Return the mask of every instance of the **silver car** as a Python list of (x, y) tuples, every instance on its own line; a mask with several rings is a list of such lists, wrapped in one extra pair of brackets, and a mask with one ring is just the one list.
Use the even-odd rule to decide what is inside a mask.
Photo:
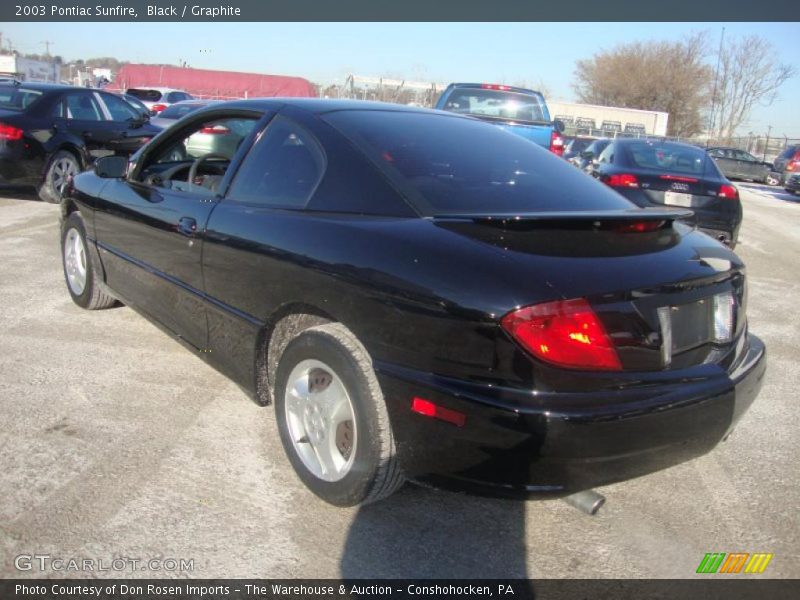
[(194, 99), (192, 95), (182, 90), (155, 86), (139, 86), (141, 87), (129, 88), (124, 93), (133, 96), (139, 99), (150, 110), (152, 115), (156, 115), (172, 104), (182, 101)]

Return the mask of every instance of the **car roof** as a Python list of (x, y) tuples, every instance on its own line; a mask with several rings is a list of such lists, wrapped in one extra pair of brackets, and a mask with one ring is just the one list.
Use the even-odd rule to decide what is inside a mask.
[(10, 81), (6, 82), (0, 82), (0, 85), (8, 85), (19, 88), (25, 88), (33, 90), (46, 91), (56, 90), (61, 91), (71, 90), (92, 91), (100, 91), (93, 88), (89, 88), (77, 86), (73, 86), (56, 83), (30, 82), (19, 81)]
[(278, 110), (283, 107), (288, 106), (299, 108), (318, 115), (331, 112), (351, 110), (434, 114), (451, 117), (468, 118), (448, 112), (419, 107), (383, 102), (337, 99), (315, 98), (276, 97), (272, 98), (258, 98), (228, 101), (213, 105), (214, 111), (226, 108), (237, 109), (246, 109), (263, 111), (270, 110)]
[(625, 145), (639, 142), (664, 144), (703, 151), (708, 149), (692, 144), (675, 141), (664, 138), (649, 138), (645, 139), (637, 138), (616, 138), (613, 142)]
[(158, 86), (139, 85), (135, 86), (129, 86), (124, 89), (129, 90), (150, 90), (163, 92), (167, 92), (176, 91), (185, 92), (185, 90), (174, 88)]

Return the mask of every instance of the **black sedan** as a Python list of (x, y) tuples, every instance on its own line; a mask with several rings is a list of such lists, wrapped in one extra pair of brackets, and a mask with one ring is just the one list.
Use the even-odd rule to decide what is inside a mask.
[(0, 186), (35, 186), (41, 199), (50, 202), (58, 202), (60, 189), (70, 177), (89, 167), (96, 158), (110, 154), (130, 155), (161, 130), (150, 126), (145, 118), (127, 102), (115, 94), (92, 89), (51, 84), (25, 83), (0, 83)]
[(709, 235), (731, 247), (735, 247), (742, 218), (742, 209), (738, 191), (722, 174), (714, 162), (703, 149), (687, 144), (657, 140), (617, 139), (607, 146), (597, 159), (592, 174), (640, 207), (678, 207), (691, 209), (693, 215), (687, 220)]
[[(758, 394), (766, 366), (764, 344), (747, 331), (745, 267), (731, 250), (680, 221), (689, 211), (662, 207), (643, 210), (609, 188), (581, 174), (557, 156), (513, 134), (472, 118), (396, 105), (309, 99), (235, 101), (199, 109), (162, 133), (129, 161), (106, 157), (68, 186), (61, 206), (63, 263), (68, 292), (77, 305), (93, 310), (123, 302), (162, 327), (240, 385), (259, 403), (275, 405), (277, 429), (292, 466), (309, 489), (335, 505), (353, 505), (385, 498), (408, 479), (502, 494), (560, 495), (648, 473), (707, 453), (729, 432)], [(202, 131), (239, 136), (228, 152), (193, 155), (185, 141)]]
[(725, 177), (732, 179), (752, 180), (757, 182), (766, 183), (773, 164), (759, 160), (751, 154), (738, 148), (724, 147), (714, 147), (706, 149)]

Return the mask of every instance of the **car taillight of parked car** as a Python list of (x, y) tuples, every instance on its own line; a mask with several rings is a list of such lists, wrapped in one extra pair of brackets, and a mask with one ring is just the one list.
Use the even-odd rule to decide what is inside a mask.
[(730, 185), (722, 185), (718, 192), (718, 197), (722, 198), (731, 199), (738, 199), (738, 190), (734, 186)]
[(551, 132), (550, 147), (550, 151), (559, 156), (563, 155), (565, 147), (565, 142), (563, 136), (557, 131)]
[(154, 104), (151, 109), (151, 111), (158, 113), (159, 113), (166, 109), (168, 105), (162, 104)]
[(205, 134), (220, 135), (225, 135), (230, 133), (230, 129), (227, 128), (221, 125), (213, 125), (215, 126), (205, 127), (199, 130), (199, 133)]
[(579, 298), (570, 300), (562, 300), (520, 308), (504, 316), (501, 321), (501, 325), (507, 333), (533, 355), (542, 360), (555, 365), (574, 369), (622, 371), (621, 363), (612, 341), (593, 309), (585, 299)]
[(0, 123), (0, 139), (5, 140), (11, 141), (15, 141), (20, 140), (23, 136), (23, 130), (21, 129), (5, 123)]
[(611, 174), (602, 180), (608, 185), (614, 187), (637, 188), (640, 186), (637, 177), (632, 174)]
[(787, 164), (786, 169), (787, 172), (791, 172), (800, 171), (800, 152), (797, 152)]

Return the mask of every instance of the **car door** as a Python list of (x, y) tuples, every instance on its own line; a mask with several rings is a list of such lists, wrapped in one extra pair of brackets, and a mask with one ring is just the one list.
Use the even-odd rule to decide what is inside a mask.
[(92, 90), (79, 90), (65, 93), (60, 102), (55, 108), (53, 128), (60, 133), (64, 133), (83, 144), (92, 160), (110, 153), (108, 149), (108, 144), (113, 135), (102, 106)]
[[(198, 115), (137, 157), (136, 165), (125, 179), (110, 180), (103, 189), (95, 213), (95, 232), (108, 283), (128, 303), (143, 311), (198, 350), (206, 349), (207, 330), (204, 287), (201, 260), (206, 223), (219, 198), (216, 191), (226, 174), (234, 157), (208, 159), (188, 154), (185, 149), (187, 139), (202, 129), (226, 124), (231, 114), (218, 111), (210, 115)], [(261, 114), (248, 113), (245, 117), (256, 123)], [(189, 177), (193, 164), (197, 170), (193, 179)]]
[(742, 166), (743, 178), (754, 180), (758, 180), (763, 178), (765, 169), (764, 165), (753, 156), (747, 152), (740, 150), (736, 150), (736, 156)]
[(709, 154), (725, 176), (729, 178), (742, 178), (740, 163), (735, 158), (732, 151), (726, 148), (716, 148), (709, 151)]
[(108, 148), (118, 154), (131, 154), (140, 148), (144, 143), (157, 134), (157, 130), (150, 125), (129, 103), (115, 95), (107, 93), (96, 93), (99, 99), (108, 120), (109, 133)]

